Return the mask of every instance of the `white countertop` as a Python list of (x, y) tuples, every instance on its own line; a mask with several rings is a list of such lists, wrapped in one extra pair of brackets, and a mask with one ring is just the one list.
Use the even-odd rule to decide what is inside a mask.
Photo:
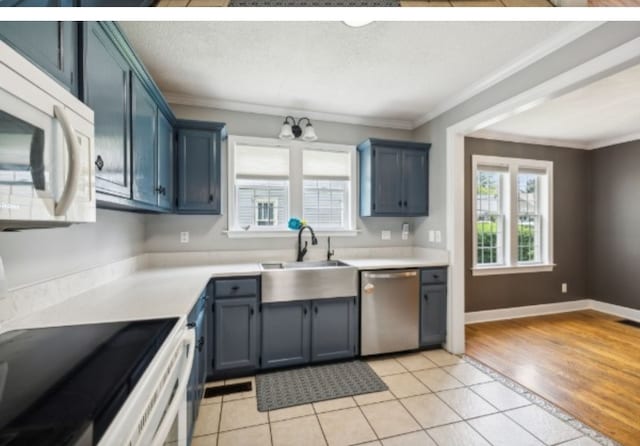
[[(173, 317), (186, 318), (193, 306), (211, 278), (218, 277), (261, 275), (260, 263), (237, 263), (233, 264), (157, 268), (145, 269), (73, 297), (53, 306), (5, 324), (2, 331), (6, 331), (25, 328), (64, 325)], [(344, 262), (361, 269), (414, 268), (419, 267), (442, 266), (449, 264), (445, 255), (431, 258), (415, 257), (391, 258), (340, 259)]]

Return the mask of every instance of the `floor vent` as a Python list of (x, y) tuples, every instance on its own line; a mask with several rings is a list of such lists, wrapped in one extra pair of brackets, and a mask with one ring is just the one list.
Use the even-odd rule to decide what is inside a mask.
[(640, 322), (635, 321), (626, 319), (624, 320), (622, 320), (616, 321), (622, 324), (628, 325), (636, 328), (640, 328)]
[(252, 384), (251, 380), (246, 382), (226, 385), (208, 388), (205, 391), (204, 398), (211, 398), (241, 392), (252, 391)]

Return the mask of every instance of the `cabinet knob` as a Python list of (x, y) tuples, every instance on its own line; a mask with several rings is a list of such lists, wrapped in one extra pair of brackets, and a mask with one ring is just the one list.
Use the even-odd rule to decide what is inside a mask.
[(212, 194), (210, 194), (209, 197), (209, 203), (212, 203), (214, 200), (214, 198)]
[(232, 291), (238, 291), (239, 287), (238, 285), (233, 285), (231, 288)]
[(250, 310), (250, 315), (253, 316), (254, 314), (254, 310), (252, 307)]
[(96, 167), (101, 171), (102, 170), (104, 166), (104, 162), (101, 156), (99, 155), (98, 155), (95, 162)]
[(401, 207), (402, 207), (402, 200), (398, 201), (398, 206)]
[(317, 316), (318, 312), (318, 308), (316, 305), (314, 308), (314, 312)]
[(424, 299), (427, 300), (428, 300), (428, 295), (426, 292), (424, 295)]
[(408, 206), (408, 202), (405, 200), (403, 203), (404, 207), (407, 207)]
[(304, 307), (303, 310), (303, 315), (304, 315), (306, 316), (308, 311), (306, 307)]

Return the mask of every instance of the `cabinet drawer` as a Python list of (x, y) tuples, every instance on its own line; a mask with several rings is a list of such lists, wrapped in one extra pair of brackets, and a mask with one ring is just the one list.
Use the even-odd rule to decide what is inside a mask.
[(427, 284), (446, 283), (447, 279), (447, 272), (446, 268), (432, 268), (430, 269), (426, 269), (422, 270), (421, 275), (421, 280), (422, 284)]
[(216, 298), (226, 297), (247, 296), (253, 296), (257, 295), (258, 289), (257, 280), (252, 278), (250, 279), (231, 279), (215, 280), (215, 294)]

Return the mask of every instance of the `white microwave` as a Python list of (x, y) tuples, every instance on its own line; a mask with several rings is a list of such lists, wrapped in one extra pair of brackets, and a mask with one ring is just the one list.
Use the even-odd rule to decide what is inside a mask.
[(94, 157), (94, 112), (41, 70), (0, 40), (0, 230), (12, 230), (67, 226), (73, 223), (95, 222), (96, 212)]

